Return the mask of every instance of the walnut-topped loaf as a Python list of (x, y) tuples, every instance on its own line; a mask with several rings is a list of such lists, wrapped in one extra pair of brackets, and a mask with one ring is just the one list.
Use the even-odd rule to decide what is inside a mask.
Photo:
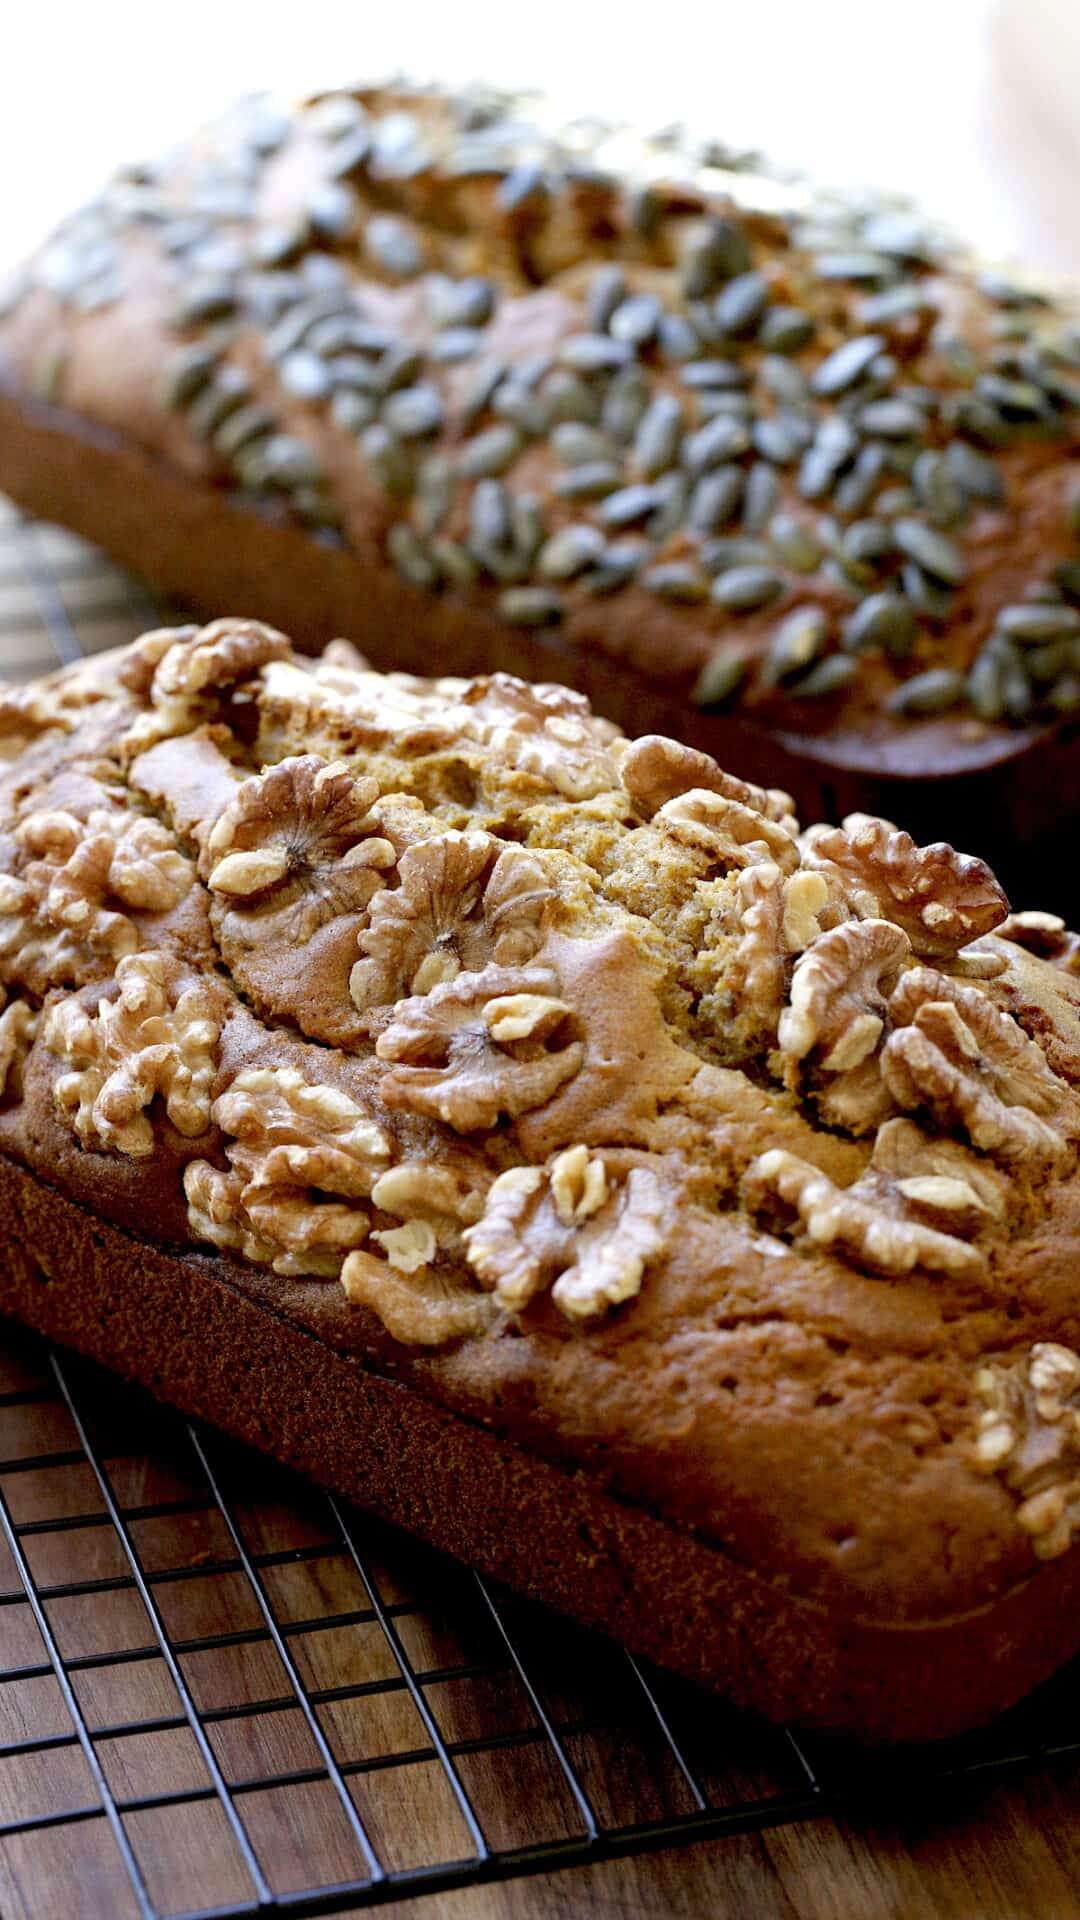
[(472, 681), (376, 675), (343, 643), (315, 662), (256, 622), (166, 630), (4, 697), (0, 900), (2, 1305), (531, 1590), (769, 1711), (876, 1735), (942, 1733), (991, 1712), (1051, 1670), (1079, 1642), (1073, 1533), (1080, 1520), (1080, 1184), (1080, 997), (1075, 940), (1048, 914), (1015, 915), (985, 864), (866, 816), (801, 832), (787, 795), (736, 780), (705, 755), (658, 735), (629, 741), (568, 690), (496, 676)]
[(1047, 905), (1069, 889), (1044, 844), (1051, 829), (1080, 819), (1080, 572), (1076, 488), (1080, 328), (1046, 293), (964, 265), (909, 212), (822, 199), (745, 174), (725, 151), (585, 127), (552, 132), (507, 98), (388, 89), (326, 94), (292, 110), (251, 100), (178, 153), (124, 173), (53, 235), (0, 301), (0, 485), (33, 510), (68, 522), (205, 613), (238, 606), (315, 645), (347, 632), (379, 666), (451, 673), (504, 669), (573, 684), (622, 726), (670, 731), (763, 785), (781, 778), (808, 819), (861, 810), (888, 814), (918, 836), (971, 843), (985, 833), (1008, 883), (1029, 883), (1036, 859)]

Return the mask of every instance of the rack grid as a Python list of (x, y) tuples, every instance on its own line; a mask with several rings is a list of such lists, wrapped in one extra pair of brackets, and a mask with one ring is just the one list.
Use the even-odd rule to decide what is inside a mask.
[[(0, 1322), (0, 1912), (9, 1920), (77, 1910), (118, 1920), (332, 1914), (447, 1889), (865, 1808), (931, 1805), (950, 1789), (1080, 1752), (1079, 1666), (984, 1733), (928, 1751), (868, 1756), (837, 1742), (769, 1727), (514, 1597), (67, 1353)], [(177, 617), (78, 540), (0, 506), (0, 666), (22, 679)]]

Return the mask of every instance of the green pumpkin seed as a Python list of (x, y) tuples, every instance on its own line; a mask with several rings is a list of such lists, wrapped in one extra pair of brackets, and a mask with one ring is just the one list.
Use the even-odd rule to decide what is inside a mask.
[(918, 674), (893, 691), (887, 701), (888, 710), (896, 714), (933, 714), (943, 712), (955, 705), (963, 698), (965, 690), (964, 675), (950, 669), (938, 668)]
[(732, 697), (746, 677), (750, 664), (747, 657), (730, 649), (715, 652), (702, 668), (692, 691), (692, 700), (700, 708), (720, 707)]
[(412, 469), (408, 458), (401, 444), (385, 425), (378, 421), (364, 431), (360, 442), (374, 477), (386, 492), (396, 495), (405, 495), (410, 491), (412, 483)]
[(720, 415), (695, 432), (685, 435), (682, 448), (682, 461), (691, 475), (697, 476), (722, 463), (736, 458), (748, 450), (750, 443), (750, 434), (740, 422)]
[(870, 595), (862, 601), (845, 622), (843, 630), (843, 645), (846, 652), (857, 653), (882, 647), (895, 657), (905, 657), (912, 649), (918, 633), (918, 621), (914, 610), (908, 601), (896, 594), (882, 592)]
[(765, 310), (768, 293), (768, 284), (760, 273), (750, 270), (733, 277), (713, 302), (713, 314), (722, 334), (729, 337), (735, 337), (748, 332), (757, 326)]
[(1080, 633), (1080, 613), (1075, 608), (1059, 604), (1014, 604), (999, 610), (996, 622), (997, 628), (1021, 646), (1070, 637)]
[(536, 562), (538, 572), (546, 579), (563, 581), (570, 579), (598, 561), (606, 548), (603, 536), (595, 527), (585, 525), (568, 525), (552, 536), (541, 549)]
[(681, 603), (696, 603), (706, 598), (709, 590), (708, 583), (690, 564), (681, 562), (670, 562), (653, 567), (642, 575), (642, 586), (659, 597)]
[(442, 399), (438, 389), (429, 383), (419, 382), (394, 393), (387, 399), (383, 411), (384, 418), (391, 431), (401, 438), (407, 440), (427, 437), (439, 431), (443, 425), (444, 415)]
[(387, 543), (389, 553), (398, 573), (408, 584), (427, 591), (433, 591), (439, 584), (439, 572), (426, 546), (406, 523), (400, 522), (391, 528)]
[(633, 447), (633, 464), (645, 479), (653, 479), (677, 460), (683, 426), (683, 413), (678, 401), (672, 395), (660, 394), (650, 405), (638, 424)]
[(633, 349), (627, 342), (614, 340), (604, 333), (592, 332), (568, 336), (560, 343), (557, 354), (558, 363), (570, 371), (585, 375), (616, 371), (626, 366), (633, 359)]
[(810, 342), (816, 330), (815, 322), (812, 316), (801, 308), (783, 305), (770, 307), (763, 316), (758, 335), (761, 344), (768, 352), (783, 354), (798, 352)]
[(423, 254), (418, 238), (409, 224), (394, 215), (375, 215), (367, 221), (363, 236), (365, 249), (372, 264), (377, 270), (397, 279), (411, 279), (421, 272), (423, 265)]
[(894, 536), (897, 547), (933, 579), (953, 586), (962, 583), (967, 577), (968, 568), (966, 559), (960, 548), (943, 534), (912, 518), (902, 517), (894, 523)]
[(555, 479), (552, 488), (558, 497), (572, 501), (602, 498), (613, 493), (620, 487), (623, 477), (620, 466), (615, 461), (590, 461)]
[(520, 430), (508, 423), (493, 426), (480, 433), (462, 447), (457, 457), (458, 471), (467, 478), (480, 478), (503, 474), (517, 460), (524, 443)]
[(643, 520), (663, 504), (663, 496), (656, 483), (639, 483), (622, 488), (609, 494), (597, 509), (598, 516), (604, 525), (613, 528), (622, 528)]
[(504, 617), (515, 624), (530, 626), (542, 626), (554, 624), (561, 620), (563, 613), (563, 602), (557, 594), (538, 587), (513, 587), (502, 593), (499, 599), (499, 608)]
[(818, 366), (811, 377), (811, 390), (819, 397), (832, 398), (848, 390), (860, 380), (885, 346), (884, 337), (876, 332), (850, 338), (828, 355)]
[(343, 431), (357, 435), (376, 418), (377, 409), (375, 401), (369, 394), (356, 392), (343, 388), (335, 393), (330, 408), (331, 418)]
[(754, 534), (761, 531), (774, 511), (779, 495), (779, 479), (773, 468), (765, 461), (758, 461), (751, 468), (746, 478), (743, 508), (743, 524), (747, 533)]
[(165, 405), (171, 408), (182, 408), (204, 390), (213, 375), (216, 364), (215, 357), (200, 343), (186, 348), (171, 358), (167, 366), (162, 388), (162, 397)]
[(616, 456), (616, 449), (609, 436), (600, 430), (574, 421), (562, 421), (553, 428), (550, 441), (552, 451), (556, 459), (565, 466), (578, 467), (597, 460), (613, 460)]
[(828, 639), (828, 621), (823, 611), (818, 606), (797, 607), (781, 621), (772, 634), (765, 657), (765, 679), (774, 685), (808, 668), (822, 653)]
[(822, 560), (822, 550), (820, 544), (809, 529), (790, 515), (776, 514), (769, 524), (769, 537), (775, 556), (785, 567), (800, 573), (812, 572)]
[(718, 576), (712, 587), (712, 598), (720, 605), (731, 612), (751, 612), (770, 604), (784, 592), (783, 578), (767, 567), (755, 565), (732, 567)]
[(475, 563), (465, 547), (453, 540), (439, 537), (431, 541), (430, 550), (432, 559), (443, 577), (460, 587), (465, 588), (473, 584), (476, 578), (477, 570)]
[(803, 678), (799, 679), (789, 689), (798, 698), (817, 698), (826, 697), (841, 691), (850, 685), (857, 673), (857, 662), (851, 655), (833, 654), (818, 661)]

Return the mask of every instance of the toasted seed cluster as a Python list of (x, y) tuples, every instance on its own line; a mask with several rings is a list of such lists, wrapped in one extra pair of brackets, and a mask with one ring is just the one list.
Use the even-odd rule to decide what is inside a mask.
[[(348, 545), (350, 528), (327, 471), (327, 446), (344, 442), (380, 506), (387, 556), (416, 591), (490, 597), (508, 622), (557, 626), (598, 598), (634, 592), (671, 605), (714, 638), (692, 693), (698, 704), (833, 701), (862, 685), (871, 657), (887, 668), (877, 694), (898, 717), (967, 709), (981, 724), (1020, 723), (1080, 709), (1080, 551), (1029, 582), (958, 659), (945, 641), (972, 574), (971, 535), (987, 514), (1009, 509), (1012, 450), (1045, 444), (1067, 459), (1080, 408), (1080, 332), (1046, 295), (987, 273), (969, 286), (963, 327), (940, 295), (942, 246), (921, 220), (894, 205), (789, 194), (797, 212), (761, 211), (762, 184), (743, 157), (664, 136), (637, 144), (596, 125), (546, 131), (505, 95), (327, 94), (293, 112), (249, 100), (181, 160), (127, 171), (52, 240), (0, 309), (36, 283), (84, 314), (122, 296), (132, 235), (170, 276), (174, 340), (161, 395), (205, 448), (221, 482), (287, 513), (323, 541)], [(499, 320), (507, 304), (552, 285), (574, 310), (577, 322), (532, 356), (506, 350)], [(39, 395), (63, 399), (64, 354), (53, 349), (33, 371)], [(306, 184), (288, 215), (276, 186), (290, 167)], [(1067, 537), (1080, 540), (1080, 504), (1072, 504)]]

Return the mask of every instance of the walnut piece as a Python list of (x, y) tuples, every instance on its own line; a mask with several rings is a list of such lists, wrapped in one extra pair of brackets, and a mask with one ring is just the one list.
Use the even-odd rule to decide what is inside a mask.
[(370, 1214), (355, 1202), (367, 1198), (390, 1158), (391, 1144), (385, 1133), (357, 1102), (336, 1087), (309, 1083), (293, 1068), (252, 1068), (242, 1071), (214, 1104), (212, 1117), (228, 1138), (228, 1173), (200, 1160), (186, 1167), (184, 1179), (193, 1234), (283, 1274), (337, 1277), (345, 1255), (366, 1240)]
[(976, 1374), (975, 1389), (984, 1406), (977, 1423), (974, 1450), (975, 1463), (982, 1472), (998, 1472), (1019, 1502), (1016, 1521), (1031, 1539), (1036, 1557), (1046, 1560), (1058, 1557), (1068, 1550), (1080, 1519), (1080, 1357), (1068, 1347), (1043, 1341), (1032, 1346), (1027, 1354), (988, 1361)]
[(577, 1320), (593, 1318), (639, 1294), (646, 1267), (663, 1253), (665, 1200), (663, 1183), (650, 1166), (633, 1166), (622, 1180), (610, 1180), (603, 1158), (580, 1144), (562, 1151), (544, 1168), (514, 1168), (500, 1175), (490, 1187), (483, 1217), (465, 1233), (470, 1263), (483, 1283), (492, 1288), (501, 1307), (520, 1312), (539, 1292), (548, 1290), (564, 1316)]
[(652, 734), (639, 737), (629, 743), (620, 764), (620, 781), (639, 812), (650, 820), (666, 803), (693, 790), (711, 791), (781, 826), (792, 836), (797, 830), (793, 800), (784, 790), (767, 790), (724, 771), (710, 755), (665, 736)]
[(502, 1114), (512, 1118), (547, 1102), (558, 1088), (579, 1070), (585, 1054), (581, 1041), (565, 1037), (573, 1017), (571, 1008), (558, 997), (558, 978), (550, 968), (512, 969), (491, 965), (399, 1003), (392, 1022), (378, 1038), (376, 1054), (391, 1065), (380, 1090), (388, 1106), (404, 1107), (463, 1132), (491, 1128)]
[(1059, 969), (1071, 974), (1080, 974), (1080, 935), (1068, 929), (1064, 920), (1053, 914), (1037, 911), (1012, 913), (997, 929), (998, 937), (1020, 946)]
[(724, 871), (767, 863), (775, 864), (785, 874), (799, 867), (799, 847), (785, 828), (744, 804), (707, 789), (692, 789), (664, 803), (655, 816), (654, 824), (679, 844), (704, 853)]
[(860, 1265), (893, 1277), (908, 1274), (917, 1268), (962, 1279), (980, 1278), (986, 1269), (985, 1255), (962, 1239), (888, 1209), (883, 1196), (873, 1182), (840, 1188), (817, 1167), (785, 1150), (772, 1148), (752, 1163), (744, 1180), (744, 1196), (752, 1211), (767, 1211), (779, 1201), (783, 1209), (793, 1209), (814, 1246), (842, 1251)]
[(425, 1265), (408, 1272), (363, 1250), (351, 1252), (342, 1267), (341, 1280), (349, 1302), (368, 1308), (379, 1318), (391, 1338), (404, 1345), (438, 1347), (456, 1339), (482, 1334), (498, 1315), (497, 1303), (489, 1296), (450, 1273), (440, 1273)]
[(0, 967), (7, 980), (21, 980), (37, 993), (57, 984), (79, 984), (95, 971), (95, 961), (114, 961), (137, 950), (139, 931), (121, 907), (152, 914), (167, 913), (185, 897), (196, 879), (192, 863), (181, 853), (172, 834), (156, 820), (101, 807), (90, 812), (85, 823), (66, 810), (41, 809), (25, 815), (14, 838), (31, 857), (20, 875), (0, 875)]
[(1075, 1125), (1076, 1103), (1068, 1085), (1053, 1071), (1037, 1044), (1026, 1037), (1019, 1025), (976, 988), (962, 985), (927, 967), (909, 970), (891, 998), (889, 1012), (894, 1028), (882, 1050), (882, 1075), (897, 1104), (910, 1111), (925, 1107), (944, 1130), (960, 1127), (977, 1149), (1009, 1165), (1027, 1162), (1047, 1169), (1067, 1164), (1072, 1151), (1059, 1122)]
[(780, 1049), (795, 1062), (818, 1050), (818, 1063), (827, 1072), (840, 1073), (856, 1068), (876, 1051), (885, 1027), (886, 1000), (911, 949), (906, 934), (888, 921), (872, 919), (846, 923), (821, 935), (796, 961), (788, 1003), (779, 1022)]
[(167, 1117), (179, 1133), (189, 1138), (203, 1133), (210, 1124), (210, 1100), (220, 1028), (215, 997), (209, 984), (191, 975), (174, 957), (164, 952), (149, 951), (122, 958), (116, 970), (117, 998), (103, 998), (93, 1015), (76, 998), (63, 999), (47, 1008), (42, 1025), (42, 1043), (71, 1067), (54, 1084), (55, 1103), (85, 1145), (96, 1144), (137, 1158), (153, 1152), (155, 1131), (146, 1111), (158, 1095), (164, 1098)]
[(1005, 1220), (1014, 1195), (1010, 1181), (999, 1170), (957, 1141), (928, 1135), (909, 1119), (898, 1117), (886, 1121), (877, 1132), (871, 1155), (871, 1168), (892, 1180), (910, 1207), (937, 1224), (960, 1231), (974, 1231), (987, 1222)]
[(946, 842), (920, 847), (911, 836), (881, 818), (856, 814), (846, 818), (843, 828), (814, 830), (809, 857), (838, 869), (848, 880), (873, 897), (875, 914), (903, 929), (916, 955), (948, 959), (976, 938), (998, 926), (1008, 914), (1008, 900), (988, 866), (979, 859), (958, 853)]
[(377, 895), (357, 941), (365, 957), (352, 968), (349, 991), (359, 1011), (395, 1003), (409, 994), (421, 995), (465, 972), (476, 973), (492, 962), (512, 968), (529, 962), (542, 944), (545, 912), (554, 893), (539, 858), (517, 847), (505, 847), (485, 832), (451, 832), (408, 848), (400, 858), (398, 886)]
[(343, 762), (325, 763), (317, 754), (292, 757), (243, 783), (216, 823), (207, 840), (208, 885), (230, 911), (257, 917), (256, 938), (266, 938), (268, 917), (272, 917), (276, 934), (300, 945), (321, 926), (343, 914), (363, 912), (382, 883), (382, 871), (394, 864), (394, 848), (380, 833), (372, 808), (380, 790), (373, 778), (356, 776)]
[(26, 1001), (15, 1000), (3, 1008), (0, 1014), (0, 1099), (11, 1105), (22, 1097), (23, 1069), (26, 1057), (38, 1030), (40, 1016)]

